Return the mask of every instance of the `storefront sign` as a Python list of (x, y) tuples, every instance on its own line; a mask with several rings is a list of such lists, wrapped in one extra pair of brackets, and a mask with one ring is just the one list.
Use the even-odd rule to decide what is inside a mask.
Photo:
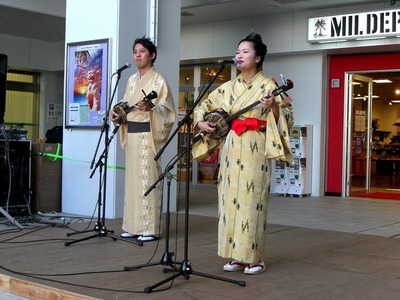
[(308, 27), (308, 41), (311, 43), (318, 43), (335, 42), (351, 40), (355, 40), (374, 39), (390, 37), (396, 37), (400, 36), (400, 10), (388, 10), (386, 11), (382, 11), (362, 13), (313, 18), (309, 18)]

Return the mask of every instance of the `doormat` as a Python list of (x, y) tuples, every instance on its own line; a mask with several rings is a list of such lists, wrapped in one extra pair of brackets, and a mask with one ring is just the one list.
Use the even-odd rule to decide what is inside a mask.
[(380, 192), (373, 192), (375, 193), (365, 194), (355, 194), (351, 196), (358, 197), (363, 197), (372, 198), (385, 199), (396, 200), (400, 200), (400, 193), (396, 193)]

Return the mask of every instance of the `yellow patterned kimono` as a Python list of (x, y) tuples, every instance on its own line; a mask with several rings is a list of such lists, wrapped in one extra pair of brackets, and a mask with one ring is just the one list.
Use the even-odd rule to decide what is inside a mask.
[(150, 132), (129, 133), (127, 124), (121, 125), (120, 131), (121, 145), (126, 151), (125, 187), (124, 210), (122, 229), (127, 232), (143, 235), (154, 235), (159, 233), (161, 202), (161, 191), (162, 187), (159, 183), (145, 198), (144, 194), (157, 180), (161, 173), (161, 160), (154, 161), (155, 156), (165, 143), (168, 137), (176, 116), (172, 94), (165, 78), (152, 67), (141, 79), (138, 72), (129, 78), (123, 100), (128, 102), (130, 107), (131, 106), (142, 100), (145, 96), (143, 92), (147, 95), (153, 91), (157, 93), (158, 97), (150, 101), (156, 106), (149, 112), (134, 110), (127, 114), (127, 121), (142, 122), (150, 122)]
[[(268, 205), (271, 170), (271, 159), (277, 159), (292, 162), (293, 158), (290, 149), (288, 130), (293, 123), (293, 111), (291, 105), (277, 95), (276, 100), (280, 107), (280, 112), (278, 124), (269, 108), (267, 109), (257, 106), (242, 114), (240, 118), (254, 118), (268, 122), (265, 130), (249, 130), (237, 135), (232, 129), (224, 139), (216, 140), (207, 137), (194, 145), (192, 153), (201, 160), (211, 152), (204, 151), (206, 147), (216, 148), (221, 147), (220, 171), (218, 177), (219, 224), (218, 245), (218, 255), (225, 258), (229, 258), (248, 263), (258, 263), (264, 261)], [(204, 100), (194, 111), (194, 123), (203, 120), (208, 111), (218, 108), (222, 108), (230, 115), (271, 93), (276, 87), (275, 83), (260, 71), (253, 79), (250, 84), (246, 84), (241, 75), (234, 79), (222, 85), (210, 94), (208, 99)], [(207, 154), (203, 155), (197, 153), (198, 148)]]

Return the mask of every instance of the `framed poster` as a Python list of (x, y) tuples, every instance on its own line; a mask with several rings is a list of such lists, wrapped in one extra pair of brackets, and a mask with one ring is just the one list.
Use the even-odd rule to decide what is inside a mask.
[(93, 128), (102, 127), (107, 109), (108, 80), (109, 64), (109, 57), (110, 39), (101, 39), (67, 44), (66, 80), (65, 127), (70, 128), (76, 127)]

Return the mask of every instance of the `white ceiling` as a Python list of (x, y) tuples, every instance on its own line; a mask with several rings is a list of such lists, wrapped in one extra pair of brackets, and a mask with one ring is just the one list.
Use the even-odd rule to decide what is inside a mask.
[(0, 6), (0, 34), (23, 37), (50, 42), (57, 42), (65, 40), (65, 18), (33, 12), (31, 11), (18, 9), (5, 6)]
[[(394, 3), (398, 0), (181, 0), (182, 6), (181, 16), (182, 14), (181, 25), (195, 24), (233, 19), (239, 19), (253, 17), (304, 11), (308, 11), (358, 5), (376, 4), (383, 8), (384, 7), (390, 8), (392, 3), (398, 7), (400, 3)], [(59, 42), (65, 40), (65, 18), (12, 8), (5, 6), (0, 6), (0, 34), (12, 35), (51, 42)]]
[(377, 4), (390, 6), (391, 0), (181, 0), (182, 6), (182, 25), (202, 23), (221, 20), (236, 19), (273, 15), (287, 13), (325, 9), (340, 8), (358, 5)]

